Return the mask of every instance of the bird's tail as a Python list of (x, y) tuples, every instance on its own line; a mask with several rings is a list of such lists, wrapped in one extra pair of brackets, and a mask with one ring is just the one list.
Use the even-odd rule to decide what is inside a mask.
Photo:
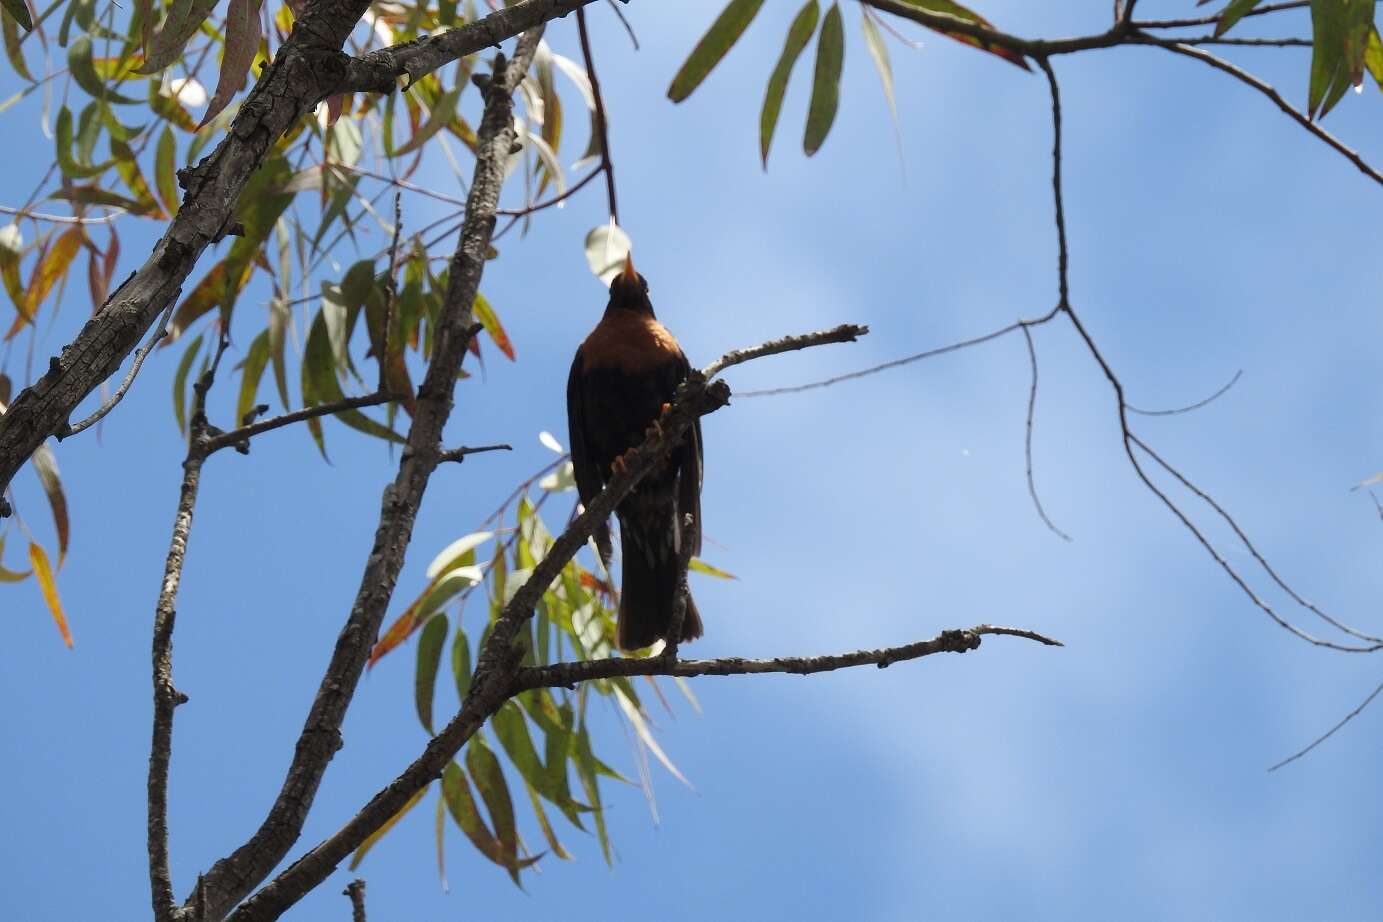
[[(678, 567), (678, 532), (673, 510), (669, 508), (667, 516), (659, 516), (653, 521), (641, 521), (644, 516), (621, 517), (622, 585), (618, 616), (617, 644), (622, 650), (633, 650), (650, 646), (659, 639), (665, 639), (670, 627), (680, 582)], [(688, 591), (680, 641), (689, 641), (701, 636), (703, 627), (695, 602)]]

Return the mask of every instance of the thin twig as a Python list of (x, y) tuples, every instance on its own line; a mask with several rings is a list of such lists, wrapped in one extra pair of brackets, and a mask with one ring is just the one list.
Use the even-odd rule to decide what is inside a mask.
[(0, 213), (12, 215), (37, 221), (69, 225), (95, 225), (108, 224), (127, 213), (124, 208), (115, 208), (109, 213), (103, 216), (95, 217), (87, 217), (67, 216), (33, 212), (23, 208), (0, 205)]
[[(544, 201), (532, 204), (520, 209), (497, 209), (496, 214), (516, 218), (524, 217), (547, 208), (559, 205), (603, 172), (603, 168), (598, 167), (562, 192)], [(500, 236), (504, 231), (496, 233), (496, 237)]]
[(1036, 351), (1030, 330), (1027, 325), (1022, 325), (1022, 330), (1030, 361), (1031, 376), (1026, 416), (1025, 443), (1026, 476), (1029, 493), (1038, 514), (1050, 531), (1068, 542), (1072, 540), (1070, 536), (1054, 524), (1046, 512), (1040, 499), (1035, 482), (1033, 460), (1033, 438), (1035, 409), (1038, 390), (1038, 367)]
[(111, 412), (121, 401), (132, 385), (148, 355), (168, 334), (167, 325), (177, 304), (177, 300), (171, 300), (157, 323), (153, 335), (136, 351), (131, 367), (126, 376), (113, 394), (99, 408), (86, 418), (55, 433), (59, 441), (93, 426)]
[(635, 51), (640, 50), (639, 42), (635, 33), (631, 25), (618, 4), (615, 0), (607, 0), (607, 4), (625, 29), (630, 39)]
[(595, 109), (596, 123), (601, 146), (601, 169), (605, 175), (609, 213), (609, 217), (616, 225), (620, 224), (617, 205), (614, 170), (610, 152), (607, 115), (602, 93), (596, 71), (586, 23), (584, 7), (577, 7), (576, 14), (579, 39), (585, 66), (590, 82)]
[(963, 653), (978, 649), (983, 635), (1000, 635), (1022, 637), (1048, 646), (1065, 646), (1061, 642), (1036, 632), (1022, 629), (981, 625), (965, 630), (947, 630), (931, 639), (889, 648), (807, 657), (781, 657), (757, 660), (734, 657), (709, 660), (678, 660), (666, 657), (620, 658), (566, 662), (542, 667), (525, 667), (519, 671), (515, 684), (515, 692), (544, 687), (571, 687), (580, 682), (617, 677), (650, 676), (674, 676), (679, 677), (749, 675), (779, 673), (807, 675), (866, 665), (886, 668), (893, 664), (944, 652)]
[(461, 447), (440, 452), (438, 456), (439, 462), (462, 462), (466, 456), (473, 454), (494, 451), (507, 451), (512, 450), (512, 446), (508, 444), (494, 444), (485, 446), (469, 447)]
[(1354, 718), (1363, 712), (1383, 690), (1383, 683), (1380, 683), (1359, 705), (1329, 730), (1301, 750), (1271, 766), (1266, 771), (1272, 772), (1302, 757), (1327, 740)]
[(202, 443), (202, 453), (209, 455), (224, 448), (237, 446), (258, 435), (304, 421), (343, 412), (377, 405), (398, 399), (398, 395), (382, 392), (304, 408), (209, 437)]
[(392, 238), (389, 250), (389, 256), (386, 277), (385, 309), (381, 331), (381, 339), (382, 343), (379, 358), (379, 371), (377, 391), (383, 393), (389, 389), (386, 384), (390, 365), (390, 350), (393, 316), (398, 295), (396, 275), (398, 264), (397, 260), (401, 229), (401, 197), (396, 193), (394, 204), (394, 214), (395, 218)]
[(1376, 182), (1383, 184), (1383, 174), (1367, 163), (1360, 154), (1348, 146), (1288, 102), (1270, 85), (1233, 64), (1198, 48), (1194, 48), (1176, 41), (1135, 32), (1129, 37), (1132, 41), (1163, 48), (1177, 54), (1193, 58), (1221, 71), (1261, 93), (1274, 103), (1278, 108), (1306, 130), (1333, 148), (1353, 164), (1365, 175)]
[(751, 348), (731, 351), (702, 370), (702, 374), (708, 379), (714, 378), (730, 367), (759, 358), (826, 344), (853, 342), (870, 332), (868, 326), (857, 324), (842, 324), (830, 329), (801, 335), (787, 336), (772, 340)]
[(1231, 380), (1209, 396), (1192, 404), (1172, 409), (1162, 410), (1147, 410), (1128, 405), (1127, 408), (1129, 412), (1141, 415), (1154, 417), (1178, 415), (1191, 412), (1204, 407), (1215, 401), (1229, 391), (1239, 380), (1243, 373), (1242, 369), (1236, 371)]

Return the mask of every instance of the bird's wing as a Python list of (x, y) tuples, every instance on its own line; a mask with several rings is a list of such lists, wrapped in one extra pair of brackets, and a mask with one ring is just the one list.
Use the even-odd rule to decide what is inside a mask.
[[(567, 406), (571, 459), (578, 491), (583, 506), (588, 505), (603, 489), (604, 479), (587, 443), (587, 434), (585, 413), (584, 384), (581, 353), (579, 349), (572, 365), (567, 385)], [(607, 571), (613, 558), (613, 552), (608, 521), (602, 523), (593, 535)]]
[[(691, 555), (699, 555), (701, 551), (702, 522), (700, 497), (703, 474), (703, 454), (700, 421), (698, 417), (687, 429), (683, 444), (678, 486), (678, 512), (680, 517), (690, 513), (694, 519), (690, 530), (683, 531), (683, 540), (691, 542)], [(691, 368), (684, 354), (679, 354), (677, 377), (677, 386), (689, 375)]]

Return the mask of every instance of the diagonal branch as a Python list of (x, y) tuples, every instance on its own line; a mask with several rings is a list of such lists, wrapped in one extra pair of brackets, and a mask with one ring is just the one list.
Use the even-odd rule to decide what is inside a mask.
[[(427, 374), (417, 393), (417, 406), (395, 480), (384, 489), (374, 546), (365, 565), (358, 593), (309, 712), (280, 793), (259, 829), (237, 850), (211, 867), (200, 890), (208, 903), (211, 919), (219, 919), (256, 887), (283, 858), (300, 833), (330, 759), (342, 744), (340, 728), (391, 598), (429, 478), (440, 462), (440, 437), (453, 407), (453, 386), (475, 326), (472, 307), (483, 269), (506, 163), (517, 140), (513, 127), (512, 92), (527, 70), (542, 33), (541, 26), (526, 33), (518, 42), (512, 64), (497, 56), (494, 78), (479, 80), (486, 99), (485, 111), (477, 132), (477, 158), (464, 221), (450, 271), (449, 286), (439, 317)], [(234, 914), (236, 918), (273, 918), (307, 891), (268, 888)]]
[[(47, 373), (19, 394), (0, 420), (0, 517), (10, 512), (2, 496), (12, 477), (45, 439), (64, 429), (78, 405), (116, 371), (152, 325), (174, 303), (203, 252), (233, 225), (235, 207), (246, 185), (279, 138), (327, 96), (345, 89), (394, 90), (394, 74), (410, 73), (406, 66), (379, 80), (378, 65), (382, 60), (412, 62), (428, 58), (434, 48), (444, 51), (444, 59), (414, 74), (418, 77), (443, 63), (479, 51), (568, 12), (592, 0), (524, 0), (462, 27), (356, 60), (342, 54), (340, 48), (369, 6), (368, 0), (313, 0), (262, 77), (244, 100), (227, 134), (208, 157), (178, 173), (185, 195), (179, 210), (147, 260), (107, 300), (60, 355), (51, 358)], [(366, 72), (375, 74), (368, 87), (358, 83)]]
[(480, 652), (468, 694), (458, 714), (428, 744), (421, 755), (334, 834), (320, 842), (250, 898), (229, 917), (230, 922), (270, 922), (327, 877), (339, 863), (400, 810), (410, 797), (442, 775), (445, 766), (495, 711), (517, 691), (515, 681), (523, 653), (520, 632), (544, 592), (640, 479), (675, 445), (693, 421), (728, 404), (731, 389), (722, 381), (709, 381), (707, 373), (741, 362), (791, 349), (844, 341), (842, 329), (861, 336), (863, 327), (851, 326), (771, 342), (755, 348), (731, 352), (701, 372), (693, 371), (655, 426), (650, 427), (642, 444), (624, 456), (624, 466), (555, 541), (494, 622)]

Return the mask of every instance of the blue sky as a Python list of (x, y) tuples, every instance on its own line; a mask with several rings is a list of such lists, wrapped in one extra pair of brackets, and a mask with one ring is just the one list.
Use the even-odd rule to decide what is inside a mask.
[[(429, 808), (412, 813), (362, 865), (375, 921), (472, 917), (839, 919), (1362, 918), (1380, 903), (1376, 709), (1301, 762), (1269, 776), (1264, 769), (1331, 725), (1383, 678), (1379, 660), (1311, 649), (1268, 622), (1134, 477), (1120, 448), (1113, 395), (1067, 324), (1035, 332), (1042, 374), (1033, 451), (1044, 505), (1073, 542), (1053, 537), (1032, 511), (1023, 474), (1027, 354), (1017, 338), (809, 394), (741, 400), (705, 421), (707, 559), (741, 578), (694, 584), (708, 631), (695, 656), (808, 654), (900, 643), (984, 621), (1031, 627), (1065, 640), (1065, 650), (992, 637), (978, 653), (820, 676), (698, 679), (704, 714), (657, 715), (664, 745), (695, 789), (655, 768), (659, 825), (634, 787), (606, 792), (618, 862), (606, 869), (593, 838), (564, 834), (575, 862), (543, 861), (523, 894), (452, 832), (445, 894), (435, 872)], [(1377, 187), (1259, 97), (1198, 63), (1137, 47), (1061, 59), (1073, 301), (1138, 406), (1192, 403), (1244, 370), (1235, 389), (1194, 415), (1136, 420), (1137, 431), (1230, 509), (1306, 598), (1376, 633), (1383, 523), (1353, 484), (1383, 467), (1383, 432), (1376, 420), (1382, 269), (1371, 255)], [(673, 107), (664, 88), (712, 11), (684, 0), (626, 7), (644, 46), (637, 54), (601, 6), (591, 16), (611, 114), (622, 214), (659, 313), (696, 364), (767, 337), (855, 320), (873, 327), (863, 342), (758, 362), (728, 375), (737, 390), (800, 383), (945, 344), (1047, 310), (1055, 296), (1046, 82), (925, 32), (920, 52), (892, 44), (903, 147), (902, 164), (851, 6), (840, 119), (820, 154), (804, 160), (799, 141), (811, 62), (799, 63), (767, 174), (758, 168), (757, 117), (763, 84), (797, 3), (769, 3), (744, 40), (688, 102)], [(159, 353), (105, 429), (57, 448), (74, 511), (74, 544), (61, 584), (78, 646), (62, 648), (32, 584), (1, 589), (8, 639), (0, 656), (0, 733), (7, 742), (0, 865), (9, 918), (142, 918), (147, 904), (143, 823), (149, 711), (148, 637), (182, 457), (168, 399), (175, 352)], [(179, 609), (175, 677), (193, 701), (178, 712), (170, 798), (176, 891), (253, 829), (271, 799), (369, 548), (380, 491), (394, 467), (385, 449), (329, 423), (333, 464), (322, 464), (305, 432), (282, 432), (208, 464)], [(584, 266), (581, 237), (605, 215), (595, 188), (503, 245), (484, 282), (520, 353), (459, 386), (451, 443), (513, 442), (514, 456), (479, 456), (435, 476), (401, 583), (410, 599), (432, 554), (480, 522), (518, 479), (550, 459), (536, 433), (564, 433), (563, 388), (570, 355), (603, 308), (603, 291)], [(424, 744), (412, 707), (412, 655), (387, 658), (363, 683), (301, 845), (331, 833)], [(1010, 32), (1052, 36), (1101, 29), (1109, 3), (1048, 8), (989, 0), (975, 6)], [(1382, 102), (1371, 87), (1344, 100), (1325, 126), (1383, 162)], [(1246, 50), (1235, 57), (1302, 102), (1308, 52)], [(52, 157), (50, 143), (29, 132), (0, 200), (17, 205)], [(346, 919), (342, 869), (289, 918)], [(88, 307), (75, 286), (36, 354), (65, 343)], [(632, 773), (635, 759), (612, 715), (601, 731), (611, 760)], [(1179, 495), (1240, 569), (1253, 562), (1184, 495)], [(575, 55), (574, 22), (549, 30), (555, 49)], [(1191, 2), (1143, 2), (1143, 15), (1185, 15)], [(119, 275), (136, 265), (138, 228), (130, 224)], [(18, 493), (41, 521), (30, 474)]]

